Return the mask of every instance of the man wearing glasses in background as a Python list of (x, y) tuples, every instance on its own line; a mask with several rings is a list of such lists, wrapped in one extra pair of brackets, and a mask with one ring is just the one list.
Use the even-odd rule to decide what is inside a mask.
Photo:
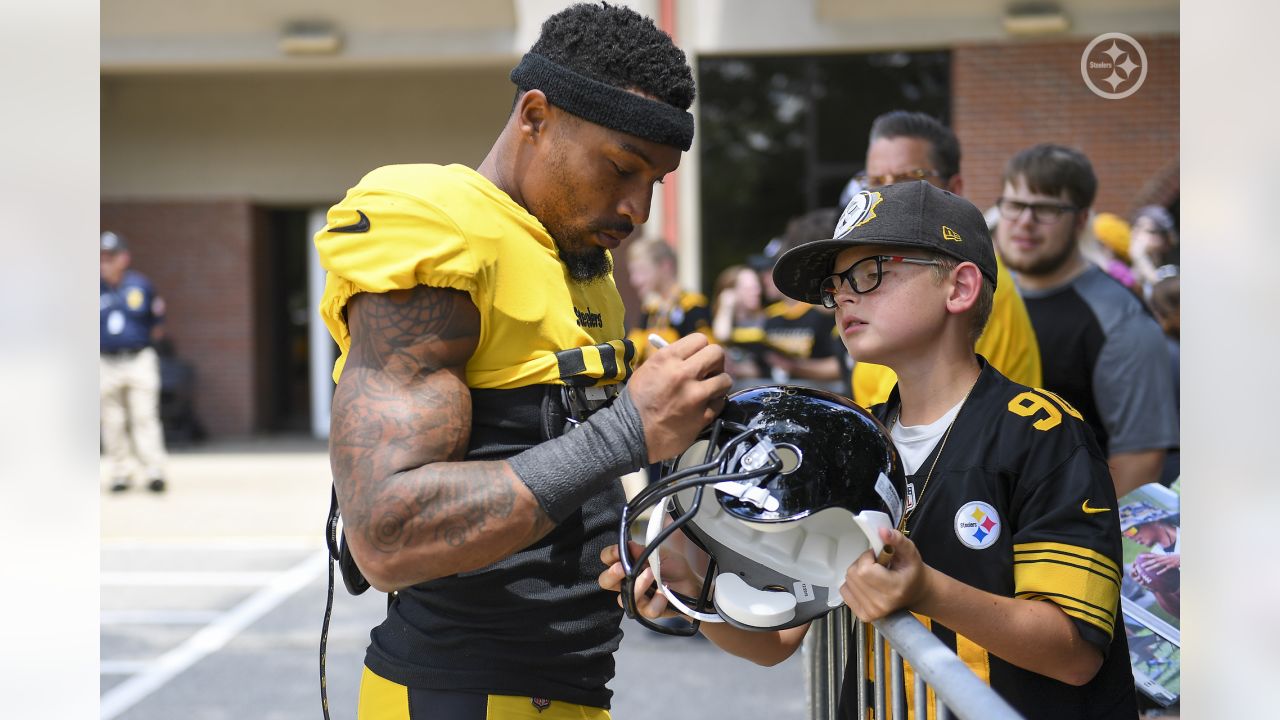
[[(871, 128), (866, 160), (866, 171), (856, 176), (850, 186), (871, 190), (898, 183), (923, 180), (963, 197), (964, 185), (960, 170), (960, 147), (955, 132), (925, 113), (896, 110), (877, 116)], [(1015, 382), (1032, 387), (1042, 386), (1041, 359), (1034, 329), (1008, 270), (998, 263), (997, 282), (990, 319), (976, 346), (976, 351), (1004, 375)], [(865, 408), (886, 401), (897, 379), (893, 371), (885, 366), (857, 361), (852, 374), (853, 398)], [(857, 190), (845, 193), (851, 197)]]
[(1178, 415), (1171, 367), (1160, 327), (1133, 293), (1084, 258), (1077, 243), (1085, 228), (1098, 183), (1089, 159), (1076, 149), (1042, 143), (1017, 153), (1005, 166), (1002, 197), (997, 201), (1000, 217), (994, 239), (998, 254), (1012, 271), (1032, 321), (1043, 358), (1044, 388), (1059, 394), (1082, 413), (1108, 459), (1118, 498), (1143, 484), (1159, 480), (1167, 449), (1178, 446)]

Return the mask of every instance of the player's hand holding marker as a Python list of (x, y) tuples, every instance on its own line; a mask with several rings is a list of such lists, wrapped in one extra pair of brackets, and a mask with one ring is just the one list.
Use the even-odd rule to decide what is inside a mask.
[(695, 333), (668, 344), (654, 334), (648, 340), (658, 351), (638, 367), (628, 382), (627, 392), (641, 416), (649, 462), (658, 462), (674, 457), (688, 448), (701, 430), (719, 414), (732, 383), (731, 379), (724, 371), (724, 354), (722, 348), (709, 342), (702, 333)]

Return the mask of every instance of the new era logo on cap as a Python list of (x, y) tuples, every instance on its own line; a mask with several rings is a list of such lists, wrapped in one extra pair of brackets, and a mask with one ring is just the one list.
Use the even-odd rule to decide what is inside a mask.
[(941, 227), (942, 233), (942, 237), (946, 240), (957, 242), (961, 242), (963, 241), (960, 235), (955, 231), (945, 225)]

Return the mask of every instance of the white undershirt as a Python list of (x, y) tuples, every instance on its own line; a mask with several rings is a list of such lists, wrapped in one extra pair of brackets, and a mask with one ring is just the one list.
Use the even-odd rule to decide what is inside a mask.
[(963, 399), (934, 422), (925, 425), (905, 426), (899, 421), (895, 421), (891, 428), (891, 437), (903, 462), (905, 475), (914, 475), (940, 440), (962, 407)]

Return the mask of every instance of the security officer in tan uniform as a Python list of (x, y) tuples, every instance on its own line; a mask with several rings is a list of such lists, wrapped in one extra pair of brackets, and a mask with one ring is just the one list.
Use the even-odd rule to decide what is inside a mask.
[(100, 385), (102, 441), (111, 479), (111, 492), (120, 492), (129, 488), (132, 475), (141, 474), (151, 492), (164, 492), (166, 485), (164, 477), (165, 449), (159, 414), (160, 377), (158, 356), (151, 344), (162, 336), (165, 306), (147, 277), (129, 269), (130, 255), (122, 237), (110, 231), (102, 233), (100, 244)]

